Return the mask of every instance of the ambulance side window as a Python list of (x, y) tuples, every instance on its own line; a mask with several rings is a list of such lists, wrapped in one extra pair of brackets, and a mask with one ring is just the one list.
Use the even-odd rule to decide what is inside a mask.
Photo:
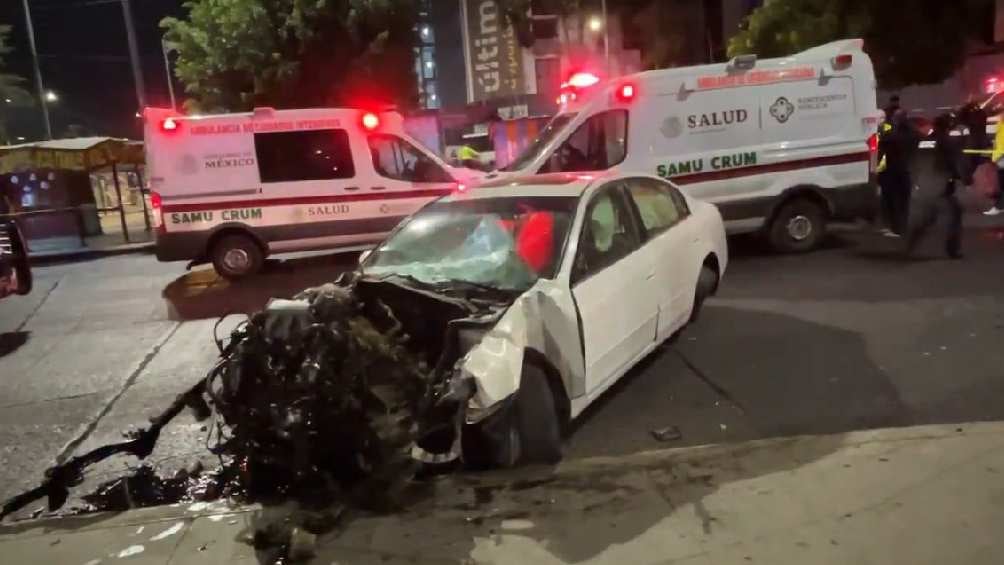
[(347, 131), (339, 129), (262, 133), (255, 133), (255, 147), (261, 183), (321, 180), (346, 179), (354, 177), (355, 173)]
[(369, 136), (368, 140), (375, 171), (381, 176), (392, 179), (413, 182), (453, 182), (452, 177), (440, 166), (425, 154), (403, 139), (392, 135), (381, 134)]
[(539, 173), (560, 172), (576, 172), (604, 170), (619, 164), (625, 159), (627, 150), (628, 110), (612, 110), (594, 115), (584, 122), (556, 151), (540, 170)]

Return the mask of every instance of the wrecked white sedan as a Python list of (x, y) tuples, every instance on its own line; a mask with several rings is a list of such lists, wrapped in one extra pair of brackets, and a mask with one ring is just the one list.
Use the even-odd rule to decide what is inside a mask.
[(452, 406), (440, 415), (448, 422), (418, 442), (413, 454), (422, 461), (441, 462), (461, 457), (469, 466), (507, 466), (522, 462), (552, 462), (560, 458), (562, 429), (619, 378), (666, 339), (696, 317), (704, 299), (716, 291), (727, 264), (727, 245), (721, 216), (715, 206), (688, 198), (672, 185), (654, 177), (606, 173), (594, 175), (544, 175), (505, 180), (448, 196), (428, 205), (399, 226), (384, 243), (363, 258), (353, 287), (362, 300), (377, 298), (401, 320), (415, 349), (426, 353), (430, 367), (450, 375)]

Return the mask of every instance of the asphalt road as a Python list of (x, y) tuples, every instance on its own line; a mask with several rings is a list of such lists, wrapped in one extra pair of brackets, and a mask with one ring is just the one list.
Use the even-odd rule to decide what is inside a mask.
[[(928, 241), (912, 260), (897, 255), (895, 242), (866, 232), (845, 232), (831, 238), (826, 249), (799, 257), (766, 254), (751, 240), (733, 241), (733, 260), (719, 295), (709, 302), (700, 320), (635, 370), (586, 413), (568, 439), (566, 457), (616, 455), (657, 448), (904, 425), (1004, 419), (1004, 223), (968, 218), (984, 225), (967, 230), (963, 261), (942, 259), (937, 241)], [(180, 264), (160, 264), (148, 255), (132, 255), (36, 268), (36, 291), (0, 302), (0, 499), (35, 484), (46, 466), (72, 452), (120, 439), (122, 432), (141, 425), (205, 372), (217, 355), (211, 336), (217, 316), (260, 308), (270, 296), (288, 296), (301, 288), (327, 281), (354, 264), (354, 256), (323, 255), (273, 262), (265, 275), (233, 286), (204, 269), (186, 273)], [(166, 470), (177, 469), (204, 453), (205, 429), (186, 414), (167, 430), (151, 460)], [(137, 462), (125, 459), (98, 467), (88, 481), (105, 479)], [(661, 444), (649, 432), (667, 426), (677, 426), (683, 438)]]

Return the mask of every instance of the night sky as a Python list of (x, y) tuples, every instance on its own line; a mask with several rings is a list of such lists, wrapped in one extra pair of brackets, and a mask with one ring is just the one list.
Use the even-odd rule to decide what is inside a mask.
[[(135, 115), (138, 105), (128, 58), (128, 48), (120, 0), (29, 0), (45, 88), (58, 93), (59, 101), (49, 105), (54, 138), (61, 137), (72, 123), (81, 126), (87, 135), (108, 135), (141, 139), (141, 126)], [(146, 89), (147, 105), (169, 107), (167, 83), (160, 45), (162, 31), (157, 24), (164, 16), (183, 16), (182, 0), (131, 0)], [(0, 0), (0, 23), (12, 25), (11, 42), (14, 52), (7, 55), (8, 71), (16, 73), (28, 80), (25, 84), (34, 93), (31, 61), (21, 0)], [(11, 137), (23, 136), (30, 140), (42, 139), (43, 133), (41, 111), (37, 107), (16, 110), (7, 120)], [(180, 86), (175, 80), (175, 88), (180, 102), (183, 97)]]

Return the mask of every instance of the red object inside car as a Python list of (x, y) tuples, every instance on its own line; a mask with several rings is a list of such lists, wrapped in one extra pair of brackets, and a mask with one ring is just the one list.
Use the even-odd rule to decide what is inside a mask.
[(521, 229), (516, 238), (516, 250), (520, 257), (536, 272), (540, 272), (548, 268), (552, 262), (554, 250), (554, 222), (552, 214), (548, 212), (532, 212), (526, 216)]

